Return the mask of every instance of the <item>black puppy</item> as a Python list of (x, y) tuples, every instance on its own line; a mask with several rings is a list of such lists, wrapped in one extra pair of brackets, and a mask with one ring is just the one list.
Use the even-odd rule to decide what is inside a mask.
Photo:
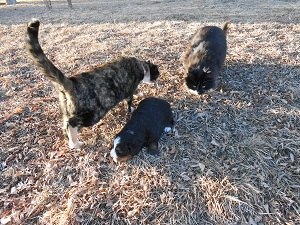
[(125, 161), (133, 156), (138, 154), (143, 147), (147, 147), (148, 151), (151, 155), (156, 155), (159, 153), (158, 148), (158, 142), (163, 132), (169, 132), (174, 122), (171, 108), (169, 103), (164, 100), (156, 98), (151, 97), (145, 99), (140, 102), (137, 108), (133, 113), (131, 118), (121, 131), (116, 136), (114, 140), (114, 146), (110, 153), (115, 162), (120, 161)]
[(183, 58), (183, 62), (185, 67), (187, 71), (186, 83), (187, 87), (198, 94), (201, 94), (212, 89), (215, 89), (217, 85), (217, 80), (220, 72), (224, 64), (227, 48), (226, 38), (226, 34), (228, 29), (228, 23), (225, 23), (222, 28), (214, 26), (206, 26), (202, 28), (196, 32), (187, 49)]

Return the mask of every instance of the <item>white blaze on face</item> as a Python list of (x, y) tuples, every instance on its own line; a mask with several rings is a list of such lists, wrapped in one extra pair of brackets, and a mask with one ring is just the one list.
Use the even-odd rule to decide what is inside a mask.
[(113, 159), (116, 163), (118, 158), (118, 157), (115, 150), (116, 146), (121, 142), (121, 138), (120, 137), (116, 137), (114, 141), (114, 146), (110, 153), (110, 155)]

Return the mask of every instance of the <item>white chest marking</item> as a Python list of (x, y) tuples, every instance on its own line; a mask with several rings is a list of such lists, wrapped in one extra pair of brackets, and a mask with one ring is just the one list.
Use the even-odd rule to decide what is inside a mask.
[(145, 83), (150, 84), (152, 83), (150, 79), (151, 79), (150, 76), (150, 72), (149, 71), (147, 72), (143, 66), (144, 74), (143, 82)]
[(150, 80), (150, 76), (145, 75), (143, 79), (144, 84), (145, 83), (150, 84), (152, 83)]

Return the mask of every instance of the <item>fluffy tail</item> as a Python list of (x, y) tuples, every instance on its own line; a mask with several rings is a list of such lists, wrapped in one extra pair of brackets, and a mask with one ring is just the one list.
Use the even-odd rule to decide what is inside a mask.
[(28, 23), (27, 27), (26, 38), (26, 47), (27, 49), (30, 53), (30, 55), (33, 60), (35, 65), (37, 66), (43, 71), (45, 76), (50, 80), (55, 87), (59, 89), (63, 88), (64, 89), (71, 85), (71, 81), (66, 77), (64, 75), (60, 70), (55, 67), (51, 61), (47, 58), (42, 49), (39, 43), (38, 39), (38, 35), (40, 23), (38, 20), (32, 20), (32, 21)]
[(226, 35), (228, 32), (229, 27), (228, 29), (228, 27), (229, 21), (225, 23), (222, 27), (222, 29)]

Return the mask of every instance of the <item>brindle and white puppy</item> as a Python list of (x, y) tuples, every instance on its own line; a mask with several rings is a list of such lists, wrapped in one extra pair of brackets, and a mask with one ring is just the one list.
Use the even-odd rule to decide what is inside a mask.
[(187, 72), (186, 83), (187, 87), (193, 92), (199, 94), (212, 90), (216, 88), (219, 74), (224, 64), (227, 48), (226, 38), (226, 34), (228, 29), (228, 22), (223, 25), (222, 29), (218, 27), (214, 26), (206, 26), (197, 31), (194, 35), (184, 55), (183, 60), (184, 65)]
[(28, 23), (26, 35), (26, 46), (36, 66), (40, 68), (44, 74), (51, 82), (58, 93), (59, 101), (62, 114), (63, 124), (63, 128), (68, 136), (70, 148), (80, 148), (83, 143), (78, 141), (78, 131), (81, 126), (85, 127), (94, 125), (102, 119), (106, 113), (124, 99), (128, 99), (128, 110), (130, 111), (133, 95), (138, 85), (143, 79), (153, 81), (157, 79), (159, 75), (158, 67), (150, 62), (141, 61), (133, 57), (124, 57), (112, 62), (97, 67), (90, 71), (77, 74), (71, 77), (67, 77), (58, 69), (54, 65), (45, 55), (38, 41), (38, 34), (40, 22), (38, 20), (34, 20)]
[(159, 152), (158, 147), (158, 142), (163, 132), (170, 132), (174, 122), (173, 119), (172, 111), (169, 103), (164, 100), (156, 98), (150, 97), (145, 99), (140, 102), (137, 108), (133, 113), (131, 118), (121, 131), (117, 134), (114, 140), (114, 146), (110, 154), (115, 162), (120, 161), (125, 161), (133, 156), (138, 154), (143, 147), (147, 147), (148, 152), (153, 155), (158, 155)]

